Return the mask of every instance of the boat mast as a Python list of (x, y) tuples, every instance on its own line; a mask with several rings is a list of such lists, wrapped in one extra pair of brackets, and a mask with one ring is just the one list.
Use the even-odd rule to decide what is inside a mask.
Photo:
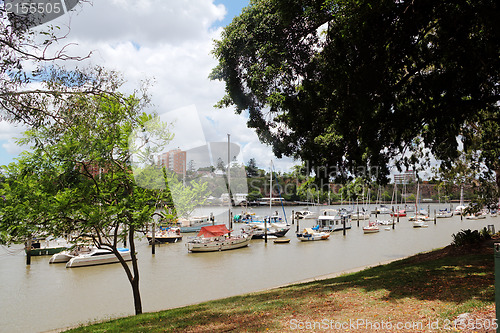
[[(269, 205), (270, 210), (269, 217), (269, 221), (271, 224), (272, 208), (272, 172), (273, 170), (272, 165), (273, 167), (272, 160), (271, 159), (270, 170), (270, 195), (269, 200), (270, 198)], [(267, 243), (267, 221), (268, 220), (264, 219), (264, 223), (265, 231), (264, 229), (265, 237), (265, 243)]]
[(463, 206), (464, 205), (463, 194), (463, 185), (461, 185), (461, 189), (460, 200), (460, 206)]
[(417, 181), (417, 194), (415, 202), (415, 216), (418, 216), (418, 209), (419, 193), (419, 184)]
[(228, 165), (227, 169), (228, 189), (228, 196), (229, 198), (228, 203), (229, 207), (228, 212), (228, 222), (229, 230), (231, 230), (231, 205), (231, 198), (230, 179), (230, 162), (231, 164), (230, 155), (230, 134), (227, 134), (228, 140)]

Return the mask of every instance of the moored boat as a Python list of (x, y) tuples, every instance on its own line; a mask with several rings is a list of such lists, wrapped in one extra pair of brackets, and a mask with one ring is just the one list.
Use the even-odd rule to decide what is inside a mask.
[(391, 210), (387, 207), (383, 205), (381, 205), (381, 206), (377, 208), (377, 207), (370, 212), (373, 214), (390, 214), (391, 212)]
[(295, 213), (297, 218), (300, 219), (316, 219), (318, 216), (318, 214), (313, 212), (306, 208), (304, 209)]
[(230, 235), (230, 232), (225, 225), (214, 225), (210, 226), (202, 227), (197, 236), (187, 242), (188, 251), (193, 252), (208, 252), (221, 251), (235, 249), (244, 247), (248, 245), (251, 239), (251, 235), (242, 235), (236, 236)]
[(267, 232), (263, 223), (258, 225), (254, 224), (242, 229), (242, 234), (248, 234), (253, 239), (262, 239), (266, 237), (266, 233), (268, 238), (273, 237), (284, 237), (290, 228), (288, 227), (283, 228), (278, 226), (278, 227), (268, 223)]
[(277, 244), (283, 244), (290, 243), (290, 239), (285, 239), (281, 238), (283, 239), (275, 239), (273, 242)]
[(198, 232), (200, 231), (202, 227), (210, 226), (214, 224), (214, 223), (213, 219), (209, 216), (199, 216), (197, 217), (191, 217), (187, 219), (180, 219), (178, 220), (178, 224), (180, 228), (180, 232), (185, 233)]
[[(161, 230), (161, 229), (155, 232), (154, 239), (155, 237), (155, 243), (175, 243), (182, 240), (182, 237), (180, 228), (176, 227), (170, 227), (165, 230)], [(152, 244), (153, 240), (153, 236), (152, 232), (147, 232), (146, 236), (150, 245)]]
[(370, 218), (370, 213), (366, 211), (359, 211), (359, 214), (358, 212), (351, 214), (351, 219), (354, 220), (366, 220)]
[(397, 212), (391, 212), (390, 215), (392, 217), (406, 217), (407, 215), (406, 210), (400, 210)]
[(449, 218), (453, 216), (453, 212), (446, 209), (442, 210), (439, 210), (436, 215), (437, 218)]
[(472, 220), (485, 219), (486, 217), (486, 215), (481, 213), (477, 213), (475, 214), (470, 214), (465, 216), (466, 219)]
[(426, 221), (422, 219), (418, 219), (414, 221), (413, 222), (413, 227), (416, 228), (424, 228), (429, 226), (424, 222)]
[(86, 254), (91, 252), (93, 248), (93, 247), (85, 245), (75, 245), (73, 247), (55, 254), (49, 259), (49, 263), (51, 264), (56, 263), (65, 263), (69, 261), (71, 259), (81, 254)]
[(380, 230), (376, 222), (370, 222), (368, 226), (363, 227), (363, 232), (366, 234), (372, 233), (376, 233), (380, 231)]
[(329, 238), (330, 234), (329, 232), (317, 232), (310, 228), (305, 228), (303, 232), (301, 233), (297, 233), (296, 235), (299, 240), (304, 241), (308, 241), (325, 240)]
[[(53, 239), (50, 237), (46, 238), (42, 238), (36, 239), (31, 241), (30, 255), (32, 256), (53, 255), (62, 251), (66, 250), (70, 245), (65, 239), (61, 238)], [(25, 247), (25, 253), (27, 250)]]
[[(111, 250), (107, 249), (94, 248), (90, 253), (81, 254), (70, 259), (66, 264), (66, 268), (70, 268), (88, 266), (107, 264), (115, 263), (119, 262), (118, 257)], [(119, 248), (118, 250), (120, 254), (125, 261), (131, 261), (131, 254), (129, 249), (125, 248)]]
[(329, 209), (324, 209), (321, 213), (318, 218), (318, 224), (312, 229), (316, 231), (323, 232), (328, 232), (339, 231), (344, 229), (344, 225), (343, 218), (345, 222), (345, 229), (351, 229), (352, 225), (351, 224), (351, 219), (350, 214), (343, 210)]

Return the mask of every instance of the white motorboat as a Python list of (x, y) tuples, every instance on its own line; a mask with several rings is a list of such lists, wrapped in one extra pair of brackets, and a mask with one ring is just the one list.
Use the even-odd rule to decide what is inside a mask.
[(252, 239), (264, 239), (267, 234), (267, 238), (275, 237), (284, 237), (287, 232), (289, 231), (289, 227), (282, 228), (281, 225), (276, 225), (273, 223), (267, 225), (267, 232), (264, 223), (258, 225), (256, 224), (248, 225), (241, 229), (242, 234), (249, 234)]
[(306, 209), (299, 211), (298, 211), (295, 213), (297, 218), (300, 219), (316, 219), (318, 216), (318, 214), (311, 211), (306, 208)]
[(391, 211), (388, 207), (381, 205), (378, 209), (377, 207), (370, 212), (373, 214), (390, 214), (391, 212)]
[(486, 215), (481, 213), (475, 213), (477, 214), (466, 215), (465, 218), (471, 220), (485, 219), (486, 217)]
[[(111, 250), (105, 249), (94, 248), (88, 253), (81, 254), (72, 258), (66, 263), (66, 268), (68, 268), (97, 265), (115, 263), (119, 262), (119, 260), (115, 254)], [(125, 248), (119, 248), (118, 250), (120, 254), (125, 261), (131, 261), (131, 254), (129, 249)]]
[(413, 221), (413, 227), (416, 228), (424, 228), (429, 226), (425, 223), (425, 220), (420, 219), (416, 219), (418, 220)]
[[(181, 231), (179, 227), (171, 227), (164, 229), (160, 229), (156, 231), (155, 232), (155, 243), (175, 243), (182, 240), (182, 238)], [(146, 236), (150, 245), (152, 244), (153, 240), (153, 234), (151, 231), (146, 234)]]
[(187, 242), (188, 251), (193, 252), (208, 252), (221, 251), (241, 248), (247, 246), (251, 240), (251, 234), (235, 236), (230, 235), (230, 232), (225, 225), (214, 225), (210, 226), (202, 227), (197, 237), (192, 239)]
[(460, 205), (455, 208), (454, 213), (456, 215), (462, 215), (464, 211), (467, 207), (463, 205)]
[(352, 225), (351, 224), (351, 219), (350, 214), (343, 210), (339, 211), (335, 209), (326, 209), (322, 211), (322, 214), (318, 218), (318, 223), (313, 229), (313, 230), (325, 232), (330, 232), (343, 230), (344, 226), (343, 219), (345, 220), (345, 229), (351, 229)]
[(453, 212), (446, 209), (444, 210), (439, 210), (436, 215), (437, 218), (449, 218), (453, 216)]
[(302, 233), (298, 233), (296, 234), (298, 239), (302, 241), (308, 241), (325, 240), (329, 238), (330, 234), (329, 232), (317, 232), (310, 228), (306, 228)]
[(49, 260), (49, 264), (56, 263), (65, 263), (69, 261), (71, 259), (81, 254), (87, 254), (91, 252), (93, 248), (93, 247), (85, 245), (77, 245), (67, 250), (54, 254)]
[(202, 227), (207, 226), (213, 225), (214, 223), (212, 216), (199, 216), (195, 217), (191, 217), (186, 219), (179, 219), (177, 223), (179, 226), (182, 233), (198, 232), (200, 231)]
[(353, 213), (351, 216), (352, 220), (366, 220), (370, 218), (370, 213), (365, 211), (361, 211), (358, 213)]

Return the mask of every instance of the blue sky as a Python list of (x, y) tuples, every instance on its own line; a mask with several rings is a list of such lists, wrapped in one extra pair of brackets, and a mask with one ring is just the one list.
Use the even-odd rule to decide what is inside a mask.
[(248, 6), (249, 2), (249, 0), (215, 0), (214, 3), (217, 4), (222, 4), (225, 6), (228, 13), (220, 23), (221, 26), (224, 26), (230, 23), (234, 17), (240, 14), (242, 9), (247, 6)]

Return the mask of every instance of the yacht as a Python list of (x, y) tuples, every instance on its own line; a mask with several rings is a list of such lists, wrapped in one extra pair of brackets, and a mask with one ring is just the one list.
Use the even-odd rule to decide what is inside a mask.
[[(94, 248), (88, 253), (79, 254), (79, 255), (72, 258), (66, 263), (66, 268), (68, 268), (97, 265), (115, 263), (119, 262), (119, 260), (115, 254), (111, 250), (107, 249)], [(129, 249), (125, 248), (119, 248), (118, 250), (120, 254), (125, 261), (131, 261), (131, 254)]]

